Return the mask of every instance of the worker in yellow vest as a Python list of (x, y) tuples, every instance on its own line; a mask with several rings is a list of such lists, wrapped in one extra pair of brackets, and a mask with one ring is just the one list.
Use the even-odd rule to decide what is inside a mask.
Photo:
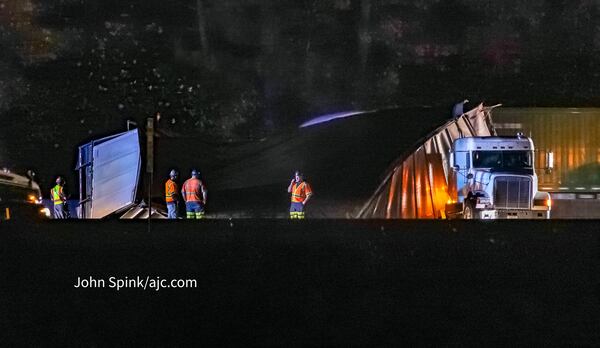
[(67, 219), (70, 217), (67, 204), (67, 196), (64, 189), (66, 182), (63, 178), (59, 176), (56, 180), (56, 185), (52, 188), (50, 192), (53, 203), (53, 210), (55, 219)]
[(296, 171), (293, 178), (288, 187), (288, 193), (291, 193), (291, 197), (290, 216), (291, 219), (305, 219), (305, 208), (306, 204), (312, 195), (312, 190), (310, 186), (304, 179), (303, 175), (300, 171)]

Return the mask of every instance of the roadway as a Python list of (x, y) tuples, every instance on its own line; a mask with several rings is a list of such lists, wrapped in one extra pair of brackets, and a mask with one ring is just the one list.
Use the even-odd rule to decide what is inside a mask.
[[(598, 346), (600, 342), (598, 279), (600, 260), (598, 253), (598, 221), (450, 221), (401, 221), (327, 220), (298, 221), (258, 220), (153, 221), (150, 225), (145, 221), (53, 221), (38, 225), (2, 223), (0, 237), (0, 323), (3, 345), (83, 345), (128, 344), (146, 345), (194, 343), (202, 345), (286, 346), (325, 345), (408, 345), (563, 346)], [(196, 288), (155, 290), (94, 288), (74, 289), (76, 278), (136, 277), (189, 278), (199, 281)]]

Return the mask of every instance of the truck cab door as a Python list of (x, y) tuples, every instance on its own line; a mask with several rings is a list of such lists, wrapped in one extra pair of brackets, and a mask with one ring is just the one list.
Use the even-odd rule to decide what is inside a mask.
[(455, 176), (458, 199), (458, 202), (463, 202), (464, 198), (464, 192), (463, 188), (466, 186), (468, 181), (466, 177), (471, 165), (470, 154), (468, 151), (456, 151), (453, 156), (454, 160)]

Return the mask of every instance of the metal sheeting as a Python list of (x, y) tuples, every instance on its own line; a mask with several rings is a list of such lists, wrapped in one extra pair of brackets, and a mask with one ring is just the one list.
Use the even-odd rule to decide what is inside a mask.
[(145, 205), (140, 205), (135, 206), (131, 207), (127, 212), (120, 216), (120, 219), (148, 219), (148, 215), (149, 215), (151, 211), (151, 219), (167, 219), (166, 212), (152, 208), (151, 210), (144, 204)]
[(450, 200), (456, 200), (456, 188), (448, 188), (446, 177), (449, 172), (449, 156), (452, 144), (455, 139), (466, 136), (485, 136), (494, 135), (494, 131), (491, 121), (490, 108), (480, 106), (444, 124), (422, 140), (418, 142), (416, 147), (399, 158), (391, 167), (382, 183), (358, 214), (357, 218), (443, 218), (446, 203)]
[(78, 167), (80, 171), (80, 186), (85, 194), (81, 198), (81, 207), (82, 217), (89, 218), (101, 218), (126, 207), (134, 203), (139, 177), (141, 162), (139, 138), (137, 129), (97, 140), (80, 147), (80, 161)]
[[(494, 119), (499, 135), (513, 135), (517, 132), (522, 132), (532, 138), (535, 144), (535, 165), (538, 176), (538, 185), (540, 190), (554, 192), (600, 192), (600, 108), (501, 108), (494, 111)], [(545, 171), (546, 163), (546, 153), (551, 150), (554, 154), (554, 169), (549, 172)]]

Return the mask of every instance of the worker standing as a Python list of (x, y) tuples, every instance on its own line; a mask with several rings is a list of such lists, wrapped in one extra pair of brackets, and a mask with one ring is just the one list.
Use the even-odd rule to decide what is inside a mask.
[(55, 219), (67, 219), (70, 217), (67, 204), (67, 196), (64, 189), (66, 182), (63, 178), (59, 176), (56, 180), (56, 185), (52, 188), (50, 192), (53, 203), (53, 210)]
[(165, 184), (165, 196), (167, 208), (168, 215), (168, 219), (176, 219), (178, 214), (178, 206), (179, 196), (178, 187), (176, 181), (178, 176), (178, 172), (174, 169), (170, 171), (169, 178)]
[(203, 182), (199, 179), (200, 175), (198, 171), (194, 169), (191, 173), (191, 178), (184, 182), (181, 193), (186, 205), (186, 215), (187, 219), (204, 219), (205, 207), (207, 200), (207, 191)]
[(304, 179), (303, 175), (300, 171), (296, 171), (293, 178), (290, 183), (288, 187), (288, 193), (291, 193), (291, 197), (290, 216), (291, 219), (305, 219), (305, 208), (306, 204), (312, 195), (312, 190), (310, 186)]

